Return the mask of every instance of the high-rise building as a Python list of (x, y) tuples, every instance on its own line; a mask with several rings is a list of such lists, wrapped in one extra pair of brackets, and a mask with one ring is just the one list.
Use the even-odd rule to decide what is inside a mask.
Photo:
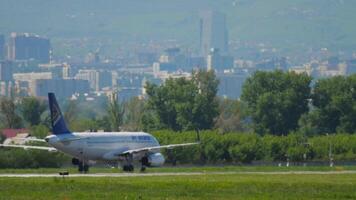
[(13, 74), (12, 69), (13, 67), (11, 62), (9, 61), (0, 61), (0, 81), (7, 81), (5, 82), (12, 81), (13, 79)]
[(226, 16), (223, 14), (219, 12), (213, 11), (206, 11), (201, 13), (200, 20), (200, 47), (201, 55), (207, 57), (209, 53), (212, 48), (219, 49), (221, 54), (224, 55), (228, 53), (228, 33), (226, 25)]
[(233, 61), (234, 63), (233, 57), (229, 56), (224, 56), (220, 55), (219, 50), (220, 49), (212, 48), (208, 56), (207, 57), (207, 70), (209, 71), (211, 70), (222, 71), (226, 69), (230, 69), (233, 68)]
[(5, 40), (4, 35), (1, 35), (0, 33), (0, 60), (3, 60), (5, 55), (4, 56), (5, 48)]
[(15, 33), (11, 33), (11, 36), (9, 41), (8, 52), (8, 58), (11, 60), (31, 60), (31, 59), (44, 63), (48, 63), (50, 60), (50, 40), (46, 38), (31, 34), (26, 33), (22, 34)]

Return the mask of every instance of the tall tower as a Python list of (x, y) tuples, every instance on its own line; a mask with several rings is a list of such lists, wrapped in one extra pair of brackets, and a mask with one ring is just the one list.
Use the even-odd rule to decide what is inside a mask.
[(200, 18), (200, 51), (201, 55), (207, 57), (209, 54), (212, 48), (217, 49), (219, 49), (219, 52), (223, 55), (228, 53), (228, 33), (226, 25), (226, 16), (222, 13), (214, 11), (206, 11), (201, 13)]

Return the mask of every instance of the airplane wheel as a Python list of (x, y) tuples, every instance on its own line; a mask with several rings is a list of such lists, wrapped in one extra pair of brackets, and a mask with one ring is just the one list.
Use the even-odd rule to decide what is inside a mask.
[(78, 170), (80, 173), (84, 173), (82, 172), (87, 173), (89, 170), (89, 165), (88, 165), (84, 163), (83, 165), (83, 162), (79, 162), (78, 165)]
[(133, 165), (129, 165), (129, 171), (132, 172), (134, 171), (134, 166)]
[(84, 170), (84, 167), (82, 163), (79, 163), (78, 166), (78, 170), (81, 174)]
[(131, 172), (134, 171), (134, 166), (132, 165), (124, 165), (123, 167), (123, 171), (127, 172)]
[(140, 171), (143, 172), (147, 169), (146, 168), (145, 166), (142, 166)]
[(123, 167), (123, 171), (126, 172), (130, 171), (129, 170), (129, 166), (128, 165), (124, 165)]
[(142, 166), (149, 166), (149, 162), (148, 157), (147, 158), (146, 156), (142, 158), (141, 161)]
[(85, 172), (86, 174), (89, 170), (89, 165), (85, 164), (83, 167), (84, 174)]

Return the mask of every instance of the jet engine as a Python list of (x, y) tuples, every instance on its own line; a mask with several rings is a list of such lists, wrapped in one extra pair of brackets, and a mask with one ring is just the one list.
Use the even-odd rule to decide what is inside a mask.
[(163, 155), (160, 153), (153, 153), (155, 154), (151, 154), (147, 156), (147, 166), (154, 167), (158, 167), (164, 164), (165, 160)]

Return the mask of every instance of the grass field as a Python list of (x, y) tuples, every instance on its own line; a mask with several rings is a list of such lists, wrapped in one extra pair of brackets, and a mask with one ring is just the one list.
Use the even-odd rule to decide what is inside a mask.
[[(284, 167), (268, 166), (188, 166), (179, 166), (175, 167), (146, 168), (146, 172), (150, 173), (169, 172), (224, 172), (228, 171), (229, 172), (271, 172), (298, 171), (347, 171), (352, 170), (356, 171), (356, 166), (338, 166), (334, 167), (322, 166), (309, 166), (305, 167), (299, 166)], [(50, 168), (28, 169), (0, 169), (0, 174), (11, 173), (31, 174), (42, 173), (57, 173), (60, 171), (68, 171), (72, 174), (78, 172), (77, 168), (71, 167), (67, 168)], [(122, 170), (117, 168), (101, 167), (91, 167), (89, 173), (122, 173)], [(136, 166), (136, 173), (139, 170)]]
[(0, 199), (8, 200), (17, 199), (25, 200), (30, 199), (123, 199), (356, 199), (356, 174), (304, 175), (297, 175), (293, 174), (285, 175), (255, 175), (247, 174), (213, 175), (191, 176), (127, 177), (115, 178), (91, 178), (87, 177), (73, 178), (0, 178)]

